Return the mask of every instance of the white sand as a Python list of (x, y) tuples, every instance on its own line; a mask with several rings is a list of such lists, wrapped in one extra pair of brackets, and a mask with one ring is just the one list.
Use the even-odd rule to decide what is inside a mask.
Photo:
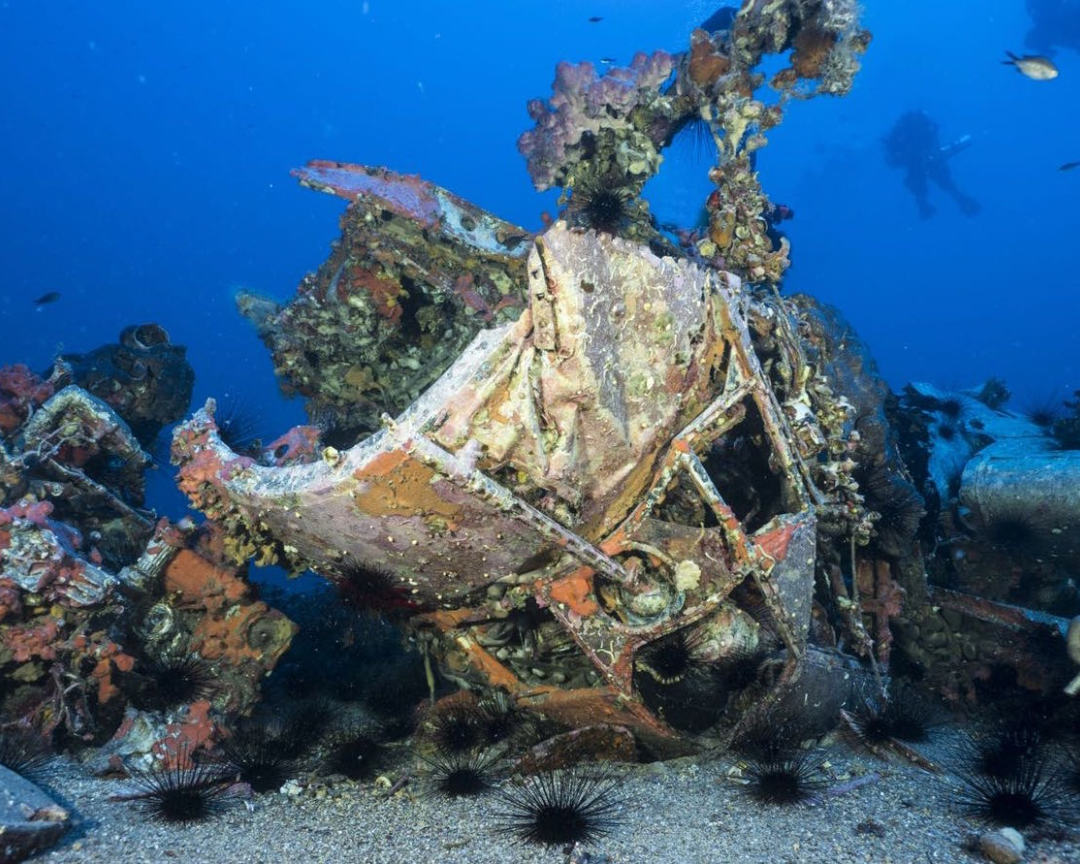
[[(869, 773), (880, 775), (878, 780), (814, 806), (765, 807), (750, 801), (726, 775), (730, 760), (698, 765), (691, 761), (616, 768), (624, 795), (623, 823), (588, 849), (619, 862), (674, 862), (690, 864), (813, 862), (909, 864), (982, 860), (963, 852), (964, 838), (986, 829), (962, 813), (950, 794), (958, 781), (950, 774), (935, 776), (898, 761), (885, 763), (835, 743), (825, 750), (834, 782)], [(255, 796), (253, 813), (239, 802), (217, 819), (184, 827), (151, 822), (130, 804), (107, 802), (107, 796), (129, 789), (129, 783), (91, 778), (69, 761), (58, 772), (49, 786), (76, 813), (79, 823), (58, 847), (35, 860), (50, 862), (129, 864), (175, 860), (189, 862), (386, 862), (390, 864), (458, 862), (566, 862), (564, 850), (515, 845), (493, 831), (497, 798), (447, 800), (430, 795), (426, 782), (416, 781), (389, 800), (372, 784), (340, 783), (329, 798), (267, 794)], [(1028, 836), (1027, 862), (1080, 863), (1080, 836), (1066, 829), (1040, 839)], [(945, 734), (924, 751), (934, 759), (948, 760), (955, 735)]]

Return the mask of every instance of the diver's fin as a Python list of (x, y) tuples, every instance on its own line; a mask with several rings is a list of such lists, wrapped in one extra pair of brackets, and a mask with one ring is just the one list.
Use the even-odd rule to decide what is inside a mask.
[(944, 157), (949, 158), (966, 149), (972, 142), (972, 136), (969, 134), (963, 134), (960, 138), (953, 142), (940, 148), (940, 152)]

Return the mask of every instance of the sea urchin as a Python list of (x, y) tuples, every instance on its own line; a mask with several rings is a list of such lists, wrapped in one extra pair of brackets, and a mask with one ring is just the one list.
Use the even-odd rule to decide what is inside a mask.
[(147, 666), (148, 684), (141, 697), (145, 707), (163, 710), (174, 708), (211, 697), (216, 690), (216, 681), (213, 671), (206, 661), (194, 655), (189, 654), (181, 657), (163, 657), (152, 660)]
[(482, 794), (491, 788), (491, 769), (492, 759), (487, 751), (477, 753), (457, 754), (446, 756), (422, 757), (431, 769), (431, 776), (436, 791), (446, 797), (469, 797)]
[(324, 769), (329, 773), (343, 775), (353, 780), (362, 780), (372, 777), (384, 760), (384, 752), (381, 743), (375, 738), (359, 730), (349, 730), (334, 737), (330, 743), (330, 749), (324, 761)]
[(569, 221), (574, 225), (594, 229), (598, 232), (614, 235), (622, 234), (634, 220), (634, 212), (632, 207), (633, 191), (607, 176), (586, 178), (575, 185), (566, 212)]
[(40, 773), (50, 758), (50, 753), (44, 737), (35, 729), (23, 723), (15, 723), (0, 728), (0, 765), (26, 778), (31, 778)]
[(430, 722), (430, 739), (441, 753), (450, 754), (468, 751), (479, 743), (482, 729), (482, 714), (474, 705), (455, 704), (437, 707)]
[(699, 732), (713, 725), (718, 721), (727, 701), (718, 666), (701, 661), (694, 655), (701, 639), (697, 636), (682, 629), (666, 635), (646, 646), (640, 651), (635, 664), (634, 683), (646, 705), (676, 729), (689, 732)]
[(498, 831), (521, 842), (564, 846), (579, 842), (590, 842), (609, 833), (619, 823), (618, 812), (622, 801), (616, 792), (616, 781), (571, 770), (559, 772), (544, 772), (529, 778), (522, 786), (497, 792), (507, 808), (496, 814), (499, 821)]
[(965, 787), (958, 796), (960, 804), (971, 813), (987, 822), (1022, 829), (1042, 823), (1058, 821), (1067, 794), (1048, 762), (1042, 757), (1025, 758), (1008, 776), (991, 776), (981, 773), (967, 773), (960, 775)]
[(816, 797), (825, 784), (825, 780), (821, 772), (822, 762), (803, 751), (796, 751), (770, 760), (750, 760), (743, 772), (747, 782), (743, 788), (744, 793), (757, 802), (784, 806), (807, 803)]
[(366, 566), (349, 557), (339, 566), (335, 583), (342, 600), (346, 605), (360, 612), (383, 616), (389, 619), (404, 617), (417, 609), (417, 605), (410, 599), (404, 589), (395, 582), (391, 574), (387, 571)]
[(859, 478), (860, 488), (864, 495), (867, 507), (878, 515), (874, 528), (873, 544), (878, 551), (888, 556), (898, 556), (909, 550), (925, 513), (923, 500), (915, 488), (901, 476), (890, 473), (885, 466), (877, 466)]
[(277, 790), (285, 783), (295, 767), (295, 761), (284, 752), (279, 742), (263, 724), (239, 729), (221, 744), (221, 756), (218, 762), (224, 770), (250, 785), (253, 791), (258, 793)]
[(884, 704), (868, 699), (850, 714), (852, 728), (861, 742), (869, 746), (886, 744), (893, 740), (915, 743), (926, 742), (935, 723), (934, 707), (908, 687), (897, 687)]
[(219, 766), (195, 763), (187, 767), (178, 766), (152, 771), (131, 771), (131, 779), (140, 791), (127, 795), (115, 796), (114, 800), (129, 800), (156, 821), (186, 824), (207, 819), (217, 815), (223, 810), (229, 795), (229, 778)]

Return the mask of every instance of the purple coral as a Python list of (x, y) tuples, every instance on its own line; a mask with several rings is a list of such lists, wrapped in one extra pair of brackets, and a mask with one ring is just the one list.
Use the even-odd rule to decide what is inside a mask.
[(527, 109), (536, 126), (522, 134), (518, 141), (518, 149), (527, 159), (529, 172), (537, 189), (543, 191), (558, 183), (565, 176), (567, 165), (571, 162), (585, 132), (597, 132), (602, 128), (617, 128), (629, 125), (628, 116), (633, 109), (652, 100), (673, 72), (673, 57), (664, 51), (657, 51), (650, 55), (640, 52), (635, 55), (629, 67), (612, 68), (600, 77), (591, 61), (574, 64), (562, 62), (557, 65), (552, 98), (546, 103), (540, 99), (530, 100)]

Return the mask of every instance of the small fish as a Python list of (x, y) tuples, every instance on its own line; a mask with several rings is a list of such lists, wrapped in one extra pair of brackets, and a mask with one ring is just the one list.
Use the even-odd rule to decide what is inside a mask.
[(1059, 166), (1058, 170), (1063, 172), (1072, 170), (1080, 166), (1080, 161), (1070, 161), (1072, 162), (1067, 162)]
[(1050, 80), (1056, 78), (1060, 72), (1051, 60), (1045, 57), (1036, 55), (1027, 55), (1020, 57), (1007, 50), (1007, 54), (1010, 59), (1002, 62), (1003, 65), (1012, 65), (1023, 75), (1033, 80)]
[(604, 19), (600, 16), (592, 16), (587, 19), (589, 23), (599, 23)]
[(54, 291), (50, 291), (41, 296), (34, 301), (34, 305), (39, 307), (53, 303), (60, 299), (61, 295), (59, 292)]
[(606, 65), (609, 65), (615, 62), (615, 58), (611, 57), (602, 57), (599, 62)]

